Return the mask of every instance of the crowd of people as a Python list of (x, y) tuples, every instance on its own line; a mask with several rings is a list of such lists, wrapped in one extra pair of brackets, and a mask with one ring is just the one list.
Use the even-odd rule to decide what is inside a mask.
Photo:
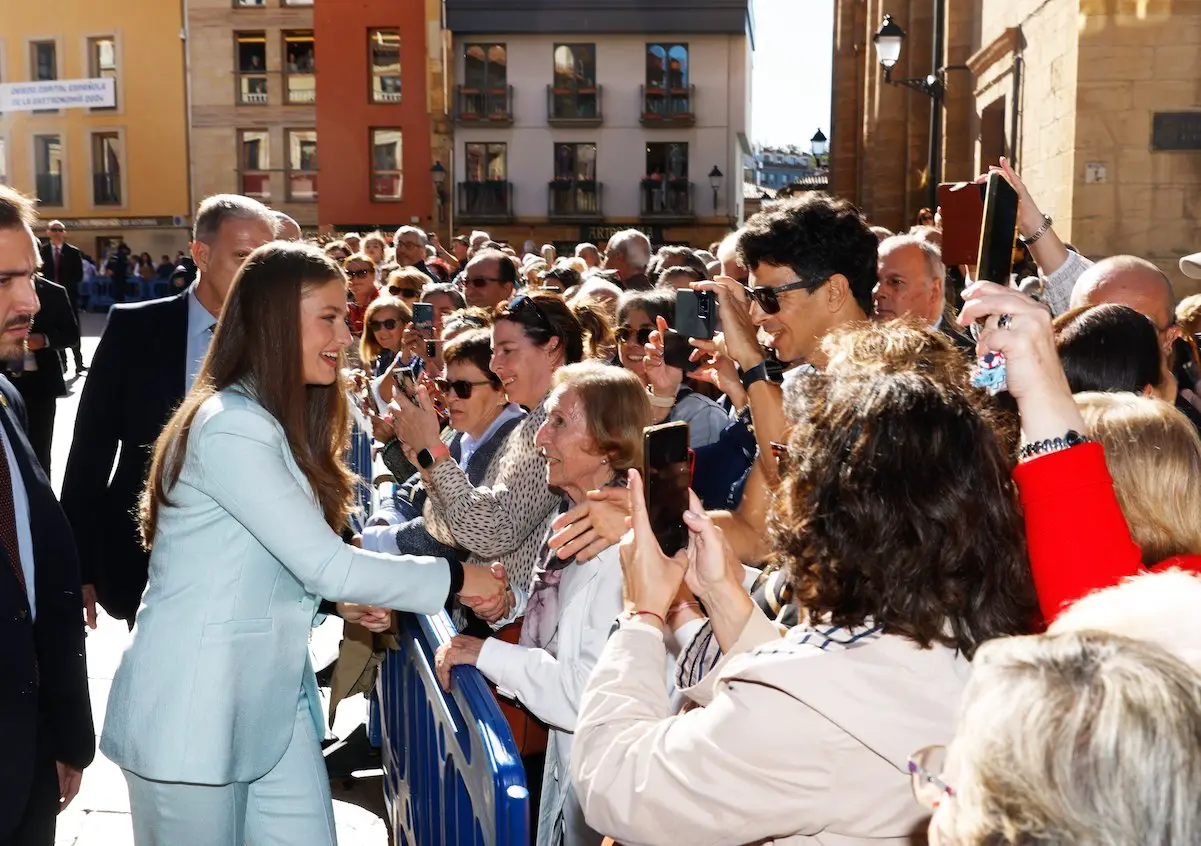
[[(82, 580), (70, 554), (49, 611), (6, 625), (29, 643), (28, 678), (41, 693), (28, 754), (6, 775), (30, 801), (0, 805), (0, 844), (44, 813), (51, 762), (59, 762), (60, 805), (92, 755), (83, 743), (61, 755), (52, 738), (90, 733), (79, 626), (63, 615), (75, 603), (93, 626), (97, 601), (134, 631), (110, 691), (100, 749), (125, 772), (138, 844), (335, 843), (332, 806), (319, 746), (326, 724), (305, 644), (314, 619), (337, 613), (350, 631), (385, 635), (395, 611), (451, 613), (459, 633), (437, 653), (436, 674), (447, 689), (472, 665), (507, 702), (526, 768), (538, 846), (669, 844), (1185, 844), (1201, 842), (1201, 630), (1190, 621), (1201, 594), (1201, 366), (1198, 297), (1178, 301), (1164, 272), (1137, 256), (1087, 259), (1066, 244), (1005, 160), (997, 167), (1020, 194), (1020, 248), (1009, 285), (973, 280), (974, 267), (943, 265), (939, 214), (900, 234), (875, 227), (849, 202), (817, 192), (775, 202), (708, 249), (659, 248), (634, 229), (560, 257), (551, 245), (510, 245), (475, 231), (444, 246), (416, 226), (307, 243), (256, 200), (222, 194), (200, 205), (192, 253), (199, 276), (179, 296), (113, 310), (84, 388), (61, 506), (78, 542)], [(650, 520), (642, 476), (644, 429), (663, 422), (687, 423), (693, 463), (687, 548), (665, 555)], [(36, 258), (29, 201), (0, 188), (0, 303), (9, 325), (28, 332)], [(0, 534), (29, 609), (42, 604), (42, 554), (10, 541), (0, 496)], [(703, 339), (676, 332), (683, 291), (714, 297), (720, 330)], [(22, 443), (8, 401), (0, 414), (7, 453)], [(984, 363), (1003, 363), (990, 388), (978, 387)], [(1181, 259), (1184, 273), (1201, 278), (1201, 255)]]

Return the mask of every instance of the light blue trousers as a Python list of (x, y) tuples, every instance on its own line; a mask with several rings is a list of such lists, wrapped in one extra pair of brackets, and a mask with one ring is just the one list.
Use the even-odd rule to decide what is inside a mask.
[(128, 784), (135, 846), (267, 846), (337, 846), (328, 774), (304, 695), (300, 697), (293, 737), (282, 759), (270, 772), (254, 782), (213, 786), (147, 780), (129, 771), (123, 771)]

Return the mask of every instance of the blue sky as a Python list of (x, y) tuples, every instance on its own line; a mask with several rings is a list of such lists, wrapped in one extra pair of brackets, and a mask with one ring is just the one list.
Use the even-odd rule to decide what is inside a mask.
[(752, 126), (750, 136), (752, 141), (775, 145), (795, 144), (807, 149), (811, 137), (818, 127), (829, 137), (833, 17), (834, 0), (755, 0), (756, 43), (752, 97)]

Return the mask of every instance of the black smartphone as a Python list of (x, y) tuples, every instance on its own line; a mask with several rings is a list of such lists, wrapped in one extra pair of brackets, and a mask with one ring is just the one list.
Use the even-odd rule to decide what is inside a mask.
[(688, 530), (682, 516), (689, 506), (689, 490), (691, 478), (691, 467), (689, 451), (689, 427), (686, 422), (680, 421), (645, 428), (643, 432), (644, 444), (643, 472), (645, 500), (651, 525), (664, 554), (671, 556), (688, 544)]
[(700, 363), (689, 360), (695, 348), (689, 343), (689, 336), (670, 329), (663, 336), (663, 355), (664, 361), (667, 365), (681, 369), (685, 373), (691, 373), (699, 367)]
[(412, 305), (412, 315), (414, 328), (418, 331), (428, 340), (432, 339), (434, 322), (434, 308), (432, 303), (417, 302)]
[(1009, 286), (1013, 265), (1013, 255), (1018, 233), (1018, 194), (1000, 172), (994, 172), (989, 175), (986, 189), (983, 215), (981, 224), (976, 279), (989, 281)]
[(684, 337), (711, 340), (720, 328), (718, 305), (715, 294), (709, 291), (697, 291), (690, 289), (679, 289), (676, 294), (675, 316), (674, 325), (677, 332)]

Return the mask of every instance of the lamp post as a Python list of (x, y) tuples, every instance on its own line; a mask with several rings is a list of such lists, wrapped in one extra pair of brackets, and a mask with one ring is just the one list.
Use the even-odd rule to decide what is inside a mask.
[(724, 177), (722, 171), (715, 165), (708, 175), (713, 194), (713, 206), (714, 216), (717, 212), (720, 191)]
[(828, 139), (820, 128), (819, 128), (811, 139), (811, 151), (814, 161), (814, 169), (817, 170), (821, 167), (823, 158), (828, 154), (829, 146)]
[(445, 167), (437, 160), (430, 170), (432, 179), (434, 186), (438, 211), (438, 221), (440, 225), (445, 222), (445, 184), (447, 173)]
[(903, 29), (886, 14), (879, 29), (873, 39), (878, 61), (883, 70), (884, 80), (887, 84), (904, 86), (920, 92), (931, 98), (930, 136), (927, 179), (928, 207), (933, 210), (937, 205), (937, 186), (941, 179), (941, 143), (942, 123), (945, 93), (945, 74), (951, 70), (968, 70), (966, 65), (946, 66), (942, 65), (945, 39), (945, 0), (935, 0), (934, 19), (932, 73), (924, 77), (893, 80), (891, 74), (900, 57), (906, 35)]

